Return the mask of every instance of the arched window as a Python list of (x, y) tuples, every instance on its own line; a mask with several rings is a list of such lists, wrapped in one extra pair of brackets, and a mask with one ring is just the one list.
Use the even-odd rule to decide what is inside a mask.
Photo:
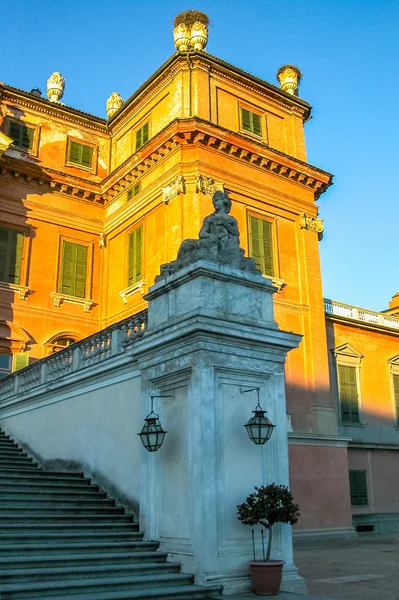
[(53, 354), (51, 353), (57, 352), (65, 348), (78, 341), (78, 336), (74, 334), (68, 333), (64, 333), (53, 337), (46, 343), (48, 349), (48, 354)]

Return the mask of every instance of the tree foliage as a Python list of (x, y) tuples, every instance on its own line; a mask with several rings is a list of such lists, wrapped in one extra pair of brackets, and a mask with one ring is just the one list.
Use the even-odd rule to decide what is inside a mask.
[(295, 503), (292, 495), (287, 486), (279, 485), (273, 483), (266, 486), (255, 487), (255, 492), (249, 495), (244, 503), (237, 506), (238, 512), (238, 518), (243, 524), (250, 525), (255, 525), (259, 524), (268, 529), (275, 523), (288, 523), (292, 525), (298, 521), (299, 515), (299, 506)]

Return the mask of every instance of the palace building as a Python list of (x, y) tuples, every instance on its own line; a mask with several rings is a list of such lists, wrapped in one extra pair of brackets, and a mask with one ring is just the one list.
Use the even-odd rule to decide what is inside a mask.
[(47, 79), (47, 99), (38, 90), (26, 91), (0, 84), (0, 372), (0, 420), (14, 435), (21, 434), (21, 441), (30, 441), (14, 424), (6, 406), (19, 390), (10, 388), (18, 373), (34, 373), (33, 369), (70, 347), (76, 348), (92, 335), (107, 331), (147, 309), (146, 295), (162, 265), (174, 259), (183, 240), (197, 237), (203, 218), (212, 211), (212, 194), (219, 189), (232, 199), (232, 215), (238, 220), (241, 246), (274, 288), (274, 318), (281, 330), (301, 335), (300, 345), (288, 353), (285, 369), (290, 486), (302, 512), (294, 534), (298, 540), (354, 536), (356, 531), (399, 531), (399, 294), (381, 314), (324, 298), (318, 246), (324, 232), (318, 205), (332, 183), (332, 175), (307, 162), (304, 129), (313, 109), (298, 95), (301, 72), (291, 64), (279, 68), (277, 86), (205, 52), (206, 39), (188, 47), (175, 31), (176, 52), (125, 101), (116, 92), (108, 99), (106, 120), (61, 103), (67, 84), (59, 72)]

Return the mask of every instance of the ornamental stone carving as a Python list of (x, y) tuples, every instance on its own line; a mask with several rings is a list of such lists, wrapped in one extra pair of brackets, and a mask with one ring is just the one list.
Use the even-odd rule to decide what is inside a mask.
[(169, 201), (180, 194), (184, 194), (186, 191), (185, 180), (183, 176), (177, 176), (175, 180), (171, 181), (169, 185), (163, 188), (162, 189), (162, 199), (165, 204), (168, 204)]
[(157, 282), (191, 264), (200, 260), (231, 266), (231, 267), (256, 274), (261, 275), (260, 271), (256, 268), (254, 258), (244, 257), (244, 250), (240, 248), (238, 224), (236, 219), (229, 215), (231, 207), (231, 200), (221, 191), (216, 191), (213, 196), (214, 212), (205, 218), (199, 233), (199, 239), (188, 239), (182, 242), (177, 255), (177, 259), (161, 266), (160, 273), (154, 280)]
[(47, 96), (51, 102), (57, 102), (63, 97), (65, 86), (65, 80), (59, 72), (54, 72), (47, 81)]
[(205, 177), (200, 174), (196, 178), (196, 193), (203, 192), (201, 193), (213, 196), (216, 191), (220, 191), (224, 193), (224, 182), (218, 182), (214, 181), (211, 177)]
[(190, 10), (181, 13), (175, 17), (173, 34), (175, 47), (179, 52), (200, 51), (204, 50), (206, 46), (208, 38), (208, 31), (209, 17), (200, 11)]
[(321, 240), (323, 236), (324, 228), (322, 219), (317, 219), (311, 216), (307, 216), (304, 212), (300, 216), (300, 228), (306, 229), (310, 231), (315, 231), (318, 235), (318, 239)]
[(108, 118), (110, 118), (120, 109), (124, 102), (123, 98), (121, 97), (119, 93), (115, 92), (111, 94), (106, 103), (106, 113)]
[(299, 85), (302, 75), (301, 71), (297, 67), (293, 65), (284, 65), (277, 71), (277, 77), (280, 83), (280, 86), (282, 90), (292, 95), (298, 96)]

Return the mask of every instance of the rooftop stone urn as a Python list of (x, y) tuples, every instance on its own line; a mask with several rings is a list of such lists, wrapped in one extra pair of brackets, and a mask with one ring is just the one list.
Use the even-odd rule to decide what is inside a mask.
[(121, 97), (119, 93), (115, 92), (111, 94), (106, 103), (106, 113), (108, 118), (110, 118), (120, 109), (124, 102), (123, 98)]
[(293, 65), (284, 65), (277, 71), (277, 77), (280, 83), (280, 86), (282, 90), (292, 95), (298, 96), (299, 85), (302, 75), (301, 71), (297, 67)]
[(205, 49), (208, 38), (208, 31), (209, 17), (200, 11), (191, 10), (180, 13), (174, 18), (174, 31), (173, 29), (175, 47), (179, 52), (198, 51)]
[(59, 72), (54, 72), (47, 81), (47, 96), (51, 102), (58, 102), (63, 97), (65, 85), (65, 80)]

